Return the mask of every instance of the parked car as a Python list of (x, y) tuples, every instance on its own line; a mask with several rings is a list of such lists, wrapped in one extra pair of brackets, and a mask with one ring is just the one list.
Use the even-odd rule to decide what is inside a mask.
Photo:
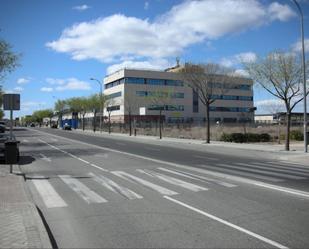
[(4, 133), (6, 129), (6, 123), (4, 121), (0, 121), (0, 133)]
[(35, 125), (36, 124), (32, 123), (31, 122), (30, 127), (35, 127)]
[(6, 126), (1, 124), (0, 125), (0, 133), (4, 133), (6, 129)]
[(63, 130), (71, 130), (71, 125), (67, 123), (66, 122), (63, 126)]
[(56, 123), (52, 123), (54, 124), (51, 124), (51, 128), (57, 128), (57, 124)]

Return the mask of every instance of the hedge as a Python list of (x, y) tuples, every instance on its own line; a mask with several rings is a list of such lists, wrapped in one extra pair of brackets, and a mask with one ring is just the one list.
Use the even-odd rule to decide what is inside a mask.
[(265, 133), (260, 134), (252, 133), (248, 133), (244, 134), (242, 133), (233, 133), (229, 134), (223, 133), (220, 139), (221, 141), (230, 142), (240, 143), (251, 142), (267, 142), (271, 141), (271, 137), (269, 134)]

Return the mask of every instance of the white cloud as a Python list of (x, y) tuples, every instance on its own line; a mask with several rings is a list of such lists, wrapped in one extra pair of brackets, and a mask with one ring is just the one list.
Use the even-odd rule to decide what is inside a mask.
[[(56, 91), (75, 90), (90, 90), (91, 88), (90, 84), (87, 82), (81, 81), (75, 78), (58, 79), (52, 78), (46, 78), (46, 82), (52, 85), (57, 85), (55, 88)], [(45, 87), (44, 91), (52, 91), (53, 88), (51, 88)], [(42, 92), (42, 87), (41, 90)]]
[(268, 8), (268, 10), (271, 20), (273, 20), (277, 19), (281, 21), (286, 21), (290, 19), (292, 17), (296, 16), (296, 13), (292, 11), (292, 9), (287, 5), (282, 5), (276, 2), (273, 2)]
[(23, 91), (25, 89), (21, 87), (16, 87), (15, 86), (14, 91), (19, 92)]
[(42, 87), (40, 90), (43, 92), (53, 92), (53, 88), (49, 87)]
[(263, 100), (255, 101), (253, 105), (257, 107), (257, 113), (274, 113), (281, 112), (285, 111), (284, 104), (284, 102), (280, 99), (265, 99), (267, 100)]
[[(298, 52), (302, 51), (302, 45), (301, 41), (299, 41), (293, 45), (292, 48), (294, 52)], [(309, 49), (309, 38), (305, 39), (304, 38), (304, 42), (305, 52), (308, 53)]]
[(50, 84), (53, 85), (62, 85), (66, 83), (66, 80), (64, 79), (47, 78), (46, 77), (45, 81)]
[(107, 68), (107, 74), (110, 74), (120, 69), (127, 68), (135, 68), (144, 69), (161, 70), (170, 67), (171, 65), (167, 60), (163, 59), (156, 59), (158, 60), (144, 61), (136, 61), (128, 60), (124, 61), (121, 63), (112, 65)]
[(85, 4), (77, 6), (74, 6), (72, 9), (79, 11), (83, 11), (88, 9), (91, 8), (91, 7)]
[(144, 9), (147, 10), (149, 9), (149, 2), (147, 1), (145, 1), (144, 5)]
[(235, 74), (243, 77), (249, 77), (249, 74), (246, 70), (242, 69), (237, 69), (236, 71), (235, 69)]
[(25, 84), (29, 82), (30, 82), (30, 78), (20, 78), (17, 80), (17, 84)]
[(223, 66), (229, 67), (233, 67), (238, 65), (242, 63), (243, 62), (247, 63), (250, 62), (254, 62), (257, 58), (256, 54), (253, 52), (243, 52), (245, 53), (241, 53), (228, 57), (222, 58), (220, 62)]
[(46, 104), (46, 102), (42, 102), (28, 101), (23, 101), (21, 98), (21, 110), (24, 111), (28, 111), (44, 107)]
[[(286, 20), (293, 16), (288, 13), (295, 13), (286, 5), (282, 5), (275, 2), (268, 6), (262, 4), (256, 0), (211, 0), (199, 1), (187, 1), (175, 6), (165, 14), (160, 16), (153, 21), (117, 14), (86, 22), (79, 23), (65, 29), (57, 40), (46, 43), (46, 46), (58, 52), (70, 54), (73, 60), (95, 59), (107, 63), (121, 63), (123, 57), (130, 57), (132, 61), (136, 61), (179, 56), (186, 47), (196, 43), (218, 38), (222, 36), (241, 32), (270, 22), (276, 20)], [(268, 13), (272, 13), (271, 17)]]

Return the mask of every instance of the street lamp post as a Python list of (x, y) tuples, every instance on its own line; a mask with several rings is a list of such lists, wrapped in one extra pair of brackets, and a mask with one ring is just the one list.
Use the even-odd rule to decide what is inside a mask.
[(95, 81), (100, 85), (100, 114), (101, 112), (100, 119), (100, 132), (102, 132), (102, 125), (103, 111), (102, 96), (102, 82), (97, 79), (93, 78), (90, 78), (90, 80)]
[(307, 103), (306, 99), (307, 95), (306, 96), (307, 91), (306, 86), (306, 77), (305, 58), (304, 37), (304, 30), (303, 17), (303, 13), (301, 8), (299, 4), (296, 0), (292, 0), (295, 4), (296, 5), (300, 15), (301, 27), (301, 34), (302, 52), (302, 60), (303, 78), (303, 88), (304, 100), (303, 98), (304, 104), (304, 151), (305, 153), (308, 151), (307, 148)]

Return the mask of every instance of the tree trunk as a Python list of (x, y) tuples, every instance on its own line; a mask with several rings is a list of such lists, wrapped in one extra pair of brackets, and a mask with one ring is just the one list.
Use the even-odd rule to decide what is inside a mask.
[(285, 150), (288, 151), (290, 150), (290, 128), (291, 118), (291, 114), (290, 110), (286, 112), (286, 130), (285, 145)]
[(109, 126), (108, 131), (110, 135), (111, 132), (111, 120), (110, 119), (111, 113), (109, 113), (108, 116), (109, 122)]
[(96, 111), (94, 111), (93, 125), (93, 130), (95, 133), (96, 129)]
[(131, 112), (129, 112), (129, 135), (132, 136), (132, 125), (131, 116)]
[(83, 114), (82, 117), (82, 129), (84, 132), (85, 128), (85, 118), (84, 120), (85, 114)]
[(207, 130), (206, 137), (206, 143), (208, 143), (209, 145), (210, 141), (210, 127), (209, 112), (209, 104), (207, 104), (206, 107), (206, 132)]
[(162, 110), (160, 110), (159, 115), (159, 134), (161, 140), (162, 138), (162, 120), (161, 116), (162, 114)]

